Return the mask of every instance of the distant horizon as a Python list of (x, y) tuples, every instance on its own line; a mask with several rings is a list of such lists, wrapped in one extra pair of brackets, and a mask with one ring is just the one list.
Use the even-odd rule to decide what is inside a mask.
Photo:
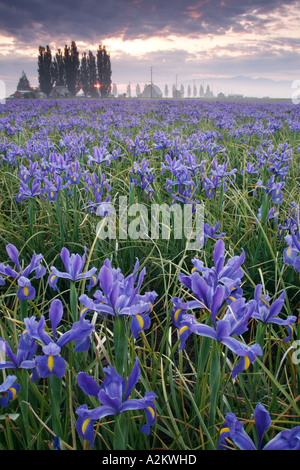
[[(180, 83), (177, 88), (179, 90), (182, 83), (184, 86), (184, 94), (183, 98), (188, 98), (193, 99), (193, 89), (190, 98), (187, 94), (187, 89), (190, 84), (192, 90), (195, 81), (198, 95), (194, 98), (200, 98), (199, 93), (199, 88), (202, 83), (204, 88), (209, 85), (214, 95), (213, 98), (217, 98), (219, 93), (223, 93), (227, 98), (231, 95), (241, 95), (245, 98), (270, 99), (281, 99), (286, 100), (291, 99), (293, 91), (292, 86), (292, 82), (281, 80), (278, 81), (263, 77), (257, 78), (237, 76), (231, 77), (208, 77), (202, 80), (198, 79), (189, 83), (187, 82)], [(7, 98), (17, 91), (17, 86), (20, 76), (11, 82), (10, 87), (6, 87), (6, 96)], [(118, 83), (112, 80), (112, 83), (116, 84), (119, 96), (126, 93), (128, 83)], [(37, 73), (34, 81), (27, 73), (26, 70), (24, 70), (32, 88), (38, 88), (39, 86)], [(153, 79), (153, 85), (158, 86), (162, 93), (165, 99), (164, 88), (166, 83), (156, 83)], [(131, 97), (136, 99), (136, 84), (131, 82)], [(257, 95), (255, 83), (264, 81), (267, 88), (259, 88)], [(172, 83), (167, 83), (169, 92), (168, 98), (172, 98)], [(144, 83), (139, 83), (141, 90), (152, 82), (149, 81)], [(270, 84), (273, 84), (273, 93), (268, 93)], [(253, 84), (249, 93), (249, 83)]]

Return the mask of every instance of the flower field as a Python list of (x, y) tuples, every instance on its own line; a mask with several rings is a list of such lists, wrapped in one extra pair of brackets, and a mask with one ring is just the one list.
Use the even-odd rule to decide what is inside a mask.
[[(300, 336), (299, 313), (300, 233), (299, 228), (300, 108), (287, 101), (259, 101), (79, 99), (75, 100), (14, 100), (0, 106), (0, 450), (148, 450), (189, 451), (239, 449), (300, 450)], [(188, 245), (189, 237), (183, 229), (178, 237), (171, 208), (188, 209), (193, 217), (201, 205), (204, 215), (200, 231), (193, 233), (199, 247)], [(154, 206), (170, 208), (170, 225), (166, 236), (162, 236), (163, 223), (158, 223), (153, 237), (153, 219), (146, 217)], [(103, 228), (113, 210), (115, 217), (114, 236), (103, 236)], [(125, 213), (120, 210), (120, 198), (126, 201), (126, 228), (119, 229)]]

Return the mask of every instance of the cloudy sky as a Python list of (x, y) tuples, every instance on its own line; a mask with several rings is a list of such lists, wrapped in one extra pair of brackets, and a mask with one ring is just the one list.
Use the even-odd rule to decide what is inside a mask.
[(122, 0), (73, 0), (68, 2), (63, 0), (0, 0), (0, 80), (5, 82), (8, 95), (15, 90), (23, 69), (32, 85), (38, 85), (37, 70), (38, 45), (49, 45), (53, 53), (75, 40), (80, 52), (96, 51), (99, 44), (105, 45), (111, 55), (112, 81), (117, 84), (118, 92), (124, 92), (129, 82), (134, 96), (137, 82), (142, 87), (151, 80), (151, 67), (153, 80), (163, 91), (166, 83), (170, 91), (174, 83), (185, 88), (209, 84), (214, 93), (241, 93), (247, 96), (291, 97), (292, 93), (292, 83), (300, 78), (300, 0)]

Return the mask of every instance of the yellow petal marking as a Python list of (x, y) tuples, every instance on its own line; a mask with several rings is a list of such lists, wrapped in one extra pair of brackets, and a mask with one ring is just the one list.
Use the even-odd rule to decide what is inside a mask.
[(88, 310), (87, 306), (86, 308), (82, 309), (80, 313), (80, 317), (81, 316), (85, 313), (84, 312)]
[(181, 335), (184, 331), (188, 329), (188, 327), (187, 326), (183, 326), (179, 331), (179, 335)]
[(138, 320), (140, 327), (143, 328), (144, 324), (143, 318), (139, 315), (136, 315), (136, 317)]
[(224, 427), (220, 432), (220, 435), (225, 432), (230, 432), (230, 429), (228, 427)]
[(175, 321), (177, 321), (177, 318), (181, 310), (182, 312), (182, 309), (180, 308), (175, 312), (174, 317)]
[(147, 408), (150, 412), (152, 416), (153, 419), (155, 417), (155, 413), (152, 407), (148, 406)]
[(91, 422), (89, 421), (91, 420), (87, 418), (83, 423), (82, 428), (82, 432), (84, 436), (88, 423)]
[(16, 394), (16, 392), (15, 388), (11, 387), (9, 389), (12, 393), (13, 394), (13, 398), (15, 398)]
[(52, 372), (53, 366), (53, 355), (49, 355), (48, 360), (48, 365), (50, 372)]

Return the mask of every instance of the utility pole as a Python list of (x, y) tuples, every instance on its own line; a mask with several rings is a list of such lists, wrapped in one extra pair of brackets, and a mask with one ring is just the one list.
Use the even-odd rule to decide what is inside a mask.
[(152, 98), (152, 85), (153, 87), (152, 73), (153, 68), (152, 65), (150, 69), (151, 75), (150, 85), (151, 87), (151, 100)]

